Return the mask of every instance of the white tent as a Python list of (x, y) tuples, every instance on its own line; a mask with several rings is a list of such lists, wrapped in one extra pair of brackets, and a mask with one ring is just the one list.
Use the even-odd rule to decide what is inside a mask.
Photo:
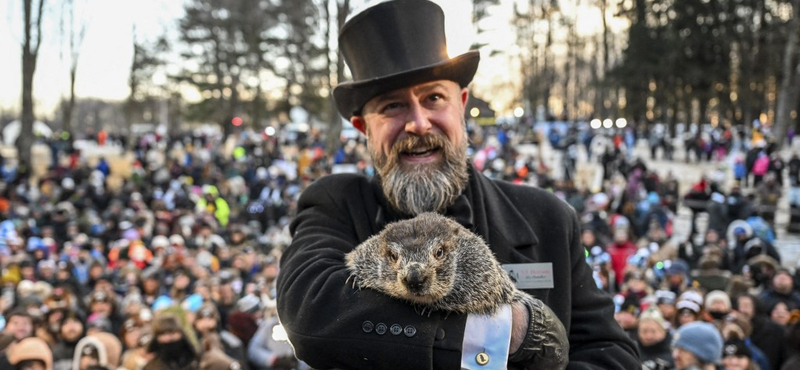
[[(3, 143), (9, 146), (13, 146), (21, 130), (21, 123), (18, 119), (7, 124), (2, 130)], [(40, 121), (35, 121), (33, 131), (35, 136), (39, 136), (50, 137), (53, 133), (52, 129), (45, 123)]]

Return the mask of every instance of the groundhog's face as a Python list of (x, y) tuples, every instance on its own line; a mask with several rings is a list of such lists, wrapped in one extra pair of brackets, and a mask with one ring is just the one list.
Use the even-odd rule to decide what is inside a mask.
[(455, 238), (455, 231), (445, 224), (422, 225), (419, 221), (406, 226), (413, 226), (409, 229), (405, 227), (388, 229), (380, 249), (381, 257), (394, 273), (387, 282), (387, 293), (415, 302), (426, 304), (439, 300), (449, 293), (454, 283), (456, 267), (454, 250), (457, 246)]

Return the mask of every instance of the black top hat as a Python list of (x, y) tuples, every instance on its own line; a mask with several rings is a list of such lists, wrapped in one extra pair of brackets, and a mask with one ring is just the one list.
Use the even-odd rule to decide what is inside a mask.
[(340, 31), (339, 40), (340, 49), (351, 71), (354, 81), (342, 83), (335, 87), (333, 94), (340, 114), (346, 118), (359, 114), (365, 103), (380, 94), (404, 87), (435, 80), (452, 80), (465, 87), (470, 83), (477, 69), (480, 56), (479, 51), (471, 51), (450, 59), (447, 54), (443, 10), (436, 4), (426, 0), (393, 0), (379, 3), (364, 10), (347, 21)]

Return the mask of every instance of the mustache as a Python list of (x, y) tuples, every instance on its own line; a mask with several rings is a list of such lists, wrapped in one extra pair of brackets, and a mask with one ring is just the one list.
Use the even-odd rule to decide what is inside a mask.
[(393, 154), (397, 154), (410, 151), (417, 149), (424, 149), (445, 148), (449, 143), (448, 139), (443, 133), (433, 133), (422, 136), (410, 135), (396, 141), (393, 145), (391, 150)]

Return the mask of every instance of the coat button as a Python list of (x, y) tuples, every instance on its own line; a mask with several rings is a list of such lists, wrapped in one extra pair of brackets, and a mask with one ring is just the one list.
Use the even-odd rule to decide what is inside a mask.
[(403, 332), (403, 328), (398, 324), (393, 324), (390, 329), (390, 332), (394, 335), (399, 335)]
[(364, 321), (362, 324), (362, 330), (366, 333), (370, 333), (372, 332), (374, 328), (374, 324), (370, 321)]
[(410, 325), (404, 328), (404, 333), (408, 338), (413, 337), (416, 333), (417, 332), (416, 328)]
[(378, 323), (375, 328), (375, 332), (379, 335), (383, 335), (385, 334), (387, 330), (387, 326), (386, 325), (382, 323)]
[(436, 330), (435, 339), (438, 340), (443, 340), (445, 337), (445, 333), (444, 329), (440, 328)]
[(483, 352), (479, 352), (476, 357), (476, 361), (479, 365), (483, 366), (488, 364), (489, 362), (489, 355)]

